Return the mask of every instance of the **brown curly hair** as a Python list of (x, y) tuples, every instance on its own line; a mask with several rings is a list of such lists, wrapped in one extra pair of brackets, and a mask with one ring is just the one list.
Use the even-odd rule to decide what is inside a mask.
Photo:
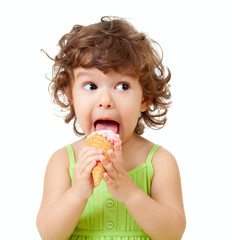
[[(143, 89), (144, 96), (150, 99), (151, 103), (146, 111), (141, 113), (136, 127), (135, 132), (140, 135), (144, 132), (144, 123), (149, 127), (156, 129), (162, 128), (165, 124), (167, 119), (166, 116), (170, 101), (171, 96), (168, 83), (171, 77), (170, 69), (164, 67), (162, 63), (163, 59), (163, 53), (159, 44), (155, 41), (149, 38), (143, 33), (138, 32), (129, 22), (122, 18), (110, 17), (102, 17), (100, 22), (86, 26), (79, 25), (75, 25), (70, 32), (62, 37), (59, 42), (60, 51), (56, 56), (54, 60), (52, 81), (49, 85), (53, 101), (69, 113), (65, 117), (65, 122), (68, 123), (74, 118), (73, 128), (76, 135), (84, 135), (84, 133), (78, 132), (77, 126), (78, 126), (73, 105), (70, 100), (73, 81), (73, 69), (77, 67), (88, 68), (94, 67), (106, 73), (112, 70), (122, 73), (132, 73), (138, 78)], [(162, 55), (158, 54), (157, 45)]]

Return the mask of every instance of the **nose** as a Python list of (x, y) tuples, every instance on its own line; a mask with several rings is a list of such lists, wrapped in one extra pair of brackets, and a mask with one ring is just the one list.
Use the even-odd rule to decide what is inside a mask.
[(110, 92), (106, 89), (105, 89), (101, 91), (99, 95), (97, 105), (99, 108), (103, 108), (108, 109), (114, 108), (114, 104), (115, 105), (112, 97)]

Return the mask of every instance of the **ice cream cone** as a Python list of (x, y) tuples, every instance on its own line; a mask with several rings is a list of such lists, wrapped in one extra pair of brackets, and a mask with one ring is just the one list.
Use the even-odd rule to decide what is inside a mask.
[(94, 181), (94, 184), (96, 187), (99, 186), (100, 183), (103, 177), (103, 175), (105, 171), (105, 170), (101, 162), (98, 162), (96, 167), (93, 168), (92, 173)]
[[(103, 135), (97, 133), (89, 135), (86, 141), (86, 145), (89, 146), (96, 147), (94, 148), (103, 150), (103, 154), (106, 159), (106, 160), (110, 161), (109, 157), (107, 153), (110, 149), (114, 150), (114, 144), (110, 141), (108, 140), (106, 136), (101, 136)], [(99, 186), (100, 183), (104, 174), (105, 170), (102, 163), (100, 162), (99, 161), (92, 171), (93, 178), (95, 186)]]

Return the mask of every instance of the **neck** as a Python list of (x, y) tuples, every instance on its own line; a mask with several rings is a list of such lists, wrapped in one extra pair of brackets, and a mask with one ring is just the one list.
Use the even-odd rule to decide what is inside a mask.
[(136, 150), (137, 147), (142, 146), (140, 145), (144, 140), (144, 138), (139, 135), (135, 133), (133, 133), (130, 138), (122, 143), (122, 150), (123, 154), (126, 154), (127, 152), (131, 153), (131, 151), (137, 151), (138, 149)]

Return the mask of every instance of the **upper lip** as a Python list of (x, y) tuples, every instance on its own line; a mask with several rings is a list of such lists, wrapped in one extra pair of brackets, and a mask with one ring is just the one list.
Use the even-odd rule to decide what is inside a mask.
[(99, 121), (113, 121), (118, 123), (119, 125), (118, 121), (110, 118), (99, 118), (94, 121), (94, 125), (96, 125), (96, 122)]

